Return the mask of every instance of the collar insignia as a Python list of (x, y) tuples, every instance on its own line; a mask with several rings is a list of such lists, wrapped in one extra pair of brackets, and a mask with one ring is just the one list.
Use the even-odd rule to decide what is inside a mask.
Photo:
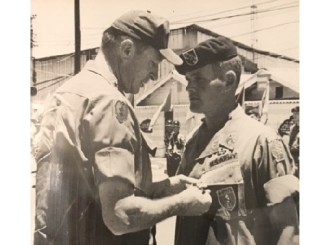
[(120, 124), (121, 123), (122, 123), (127, 120), (128, 116), (128, 107), (125, 103), (121, 101), (117, 101), (115, 105), (115, 111), (116, 117)]

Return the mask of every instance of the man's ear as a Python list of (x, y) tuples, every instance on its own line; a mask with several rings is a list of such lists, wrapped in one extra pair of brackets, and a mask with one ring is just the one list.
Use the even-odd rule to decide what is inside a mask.
[(124, 39), (120, 44), (120, 46), (121, 56), (123, 60), (127, 60), (134, 56), (136, 50), (135, 49), (135, 44), (132, 40), (128, 39)]
[(225, 75), (226, 88), (234, 88), (232, 87), (237, 86), (237, 76), (234, 71), (230, 70), (226, 72)]

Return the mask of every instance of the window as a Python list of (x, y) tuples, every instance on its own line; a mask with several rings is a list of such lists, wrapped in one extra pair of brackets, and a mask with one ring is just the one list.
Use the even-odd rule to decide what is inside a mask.
[(281, 86), (277, 86), (279, 87), (275, 87), (275, 99), (282, 99), (283, 97), (283, 87)]

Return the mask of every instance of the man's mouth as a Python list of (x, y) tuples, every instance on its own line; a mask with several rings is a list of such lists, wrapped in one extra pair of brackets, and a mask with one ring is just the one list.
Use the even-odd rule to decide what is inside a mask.
[(190, 95), (189, 98), (190, 101), (198, 101), (201, 99), (199, 97), (194, 95)]

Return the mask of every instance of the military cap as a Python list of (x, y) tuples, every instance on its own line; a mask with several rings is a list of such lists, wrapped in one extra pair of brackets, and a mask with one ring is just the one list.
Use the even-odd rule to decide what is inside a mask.
[(195, 47), (180, 54), (180, 58), (183, 60), (183, 64), (175, 66), (178, 72), (183, 75), (187, 72), (200, 68), (210, 63), (226, 61), (237, 56), (237, 52), (236, 48), (231, 40), (222, 36), (218, 36), (220, 37), (209, 39), (200, 43)]
[(168, 20), (159, 16), (154, 15), (148, 12), (143, 11), (139, 10), (134, 10), (126, 13), (121, 16), (112, 23), (111, 28), (114, 28), (129, 36), (142, 41), (150, 45), (156, 49), (170, 62), (175, 65), (181, 65), (182, 61), (177, 54), (175, 54), (172, 50), (168, 48), (168, 41), (170, 32)]

